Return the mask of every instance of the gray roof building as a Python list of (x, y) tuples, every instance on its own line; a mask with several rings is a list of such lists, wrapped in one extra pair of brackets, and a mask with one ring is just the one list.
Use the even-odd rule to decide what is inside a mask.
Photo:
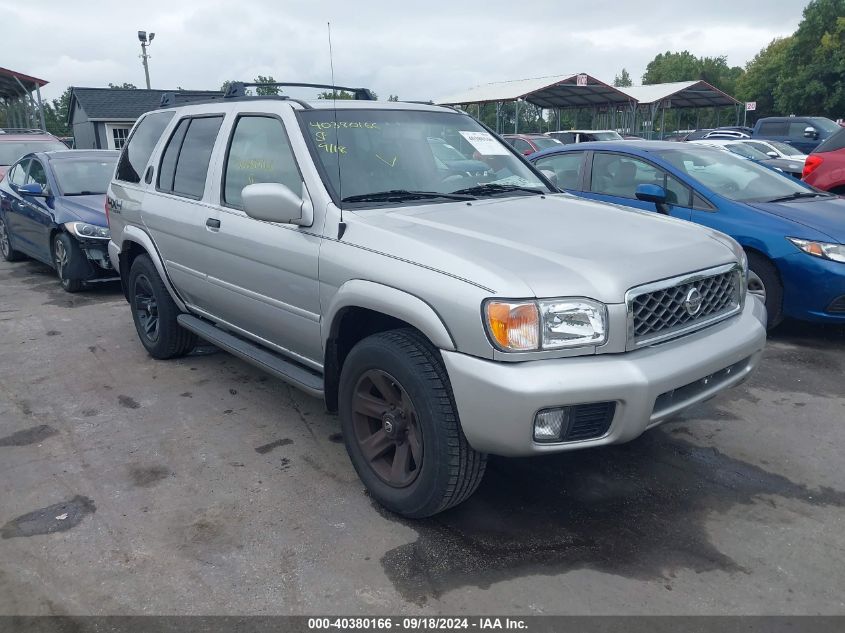
[(167, 92), (175, 94), (177, 103), (201, 99), (223, 98), (221, 91), (178, 91), (135, 89), (73, 87), (68, 110), (68, 121), (74, 135), (74, 147), (80, 149), (122, 149), (133, 123), (144, 113), (160, 107), (161, 96)]

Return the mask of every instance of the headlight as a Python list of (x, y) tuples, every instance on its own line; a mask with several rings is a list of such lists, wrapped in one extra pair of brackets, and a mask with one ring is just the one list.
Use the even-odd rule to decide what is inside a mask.
[(845, 245), (839, 244), (819, 242), (788, 237), (787, 239), (804, 252), (810, 255), (839, 262), (845, 263)]
[(512, 302), (491, 300), (486, 303), (484, 310), (487, 329), (496, 346), (504, 351), (523, 351), (552, 350), (583, 346), (604, 344), (607, 339), (607, 311), (605, 305), (592, 300), (578, 298)]
[(110, 233), (108, 228), (89, 224), (82, 222), (69, 222), (64, 225), (74, 236), (81, 238), (104, 239), (110, 239)]

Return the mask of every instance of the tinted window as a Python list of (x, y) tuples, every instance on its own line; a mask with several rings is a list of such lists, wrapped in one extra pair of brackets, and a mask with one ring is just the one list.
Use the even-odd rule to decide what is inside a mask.
[(8, 178), (10, 183), (16, 186), (20, 186), (24, 184), (28, 160), (24, 160), (14, 166), (10, 172)]
[(282, 123), (277, 119), (268, 117), (248, 116), (238, 120), (232, 137), (225, 168), (224, 195), (224, 202), (232, 206), (241, 207), (241, 190), (249, 184), (268, 182), (284, 184), (298, 196), (302, 192), (302, 180), (297, 168), (289, 142)]
[(769, 136), (786, 136), (788, 127), (786, 122), (782, 121), (773, 121), (771, 122), (761, 122), (759, 130), (759, 134)]
[(174, 112), (161, 112), (151, 114), (142, 119), (133, 132), (128, 142), (124, 147), (118, 163), (116, 179), (127, 182), (139, 183), (144, 169), (161, 134), (173, 116)]
[(552, 171), (557, 175), (557, 186), (561, 188), (576, 190), (581, 190), (581, 180), (584, 152), (570, 152), (542, 158), (535, 163), (537, 169)]
[(814, 153), (817, 153), (833, 151), (841, 149), (845, 146), (845, 129), (840, 129), (817, 147)]
[(533, 147), (526, 141), (523, 139), (515, 139), (513, 146), (518, 152), (522, 153), (526, 151), (530, 152), (534, 151)]
[(706, 200), (698, 194), (693, 194), (692, 208), (698, 210), (713, 210), (714, 207)]
[(181, 121), (165, 150), (160, 168), (159, 189), (194, 198), (201, 198), (204, 192), (206, 177), (211, 156), (223, 116), (186, 119)]
[(792, 139), (800, 139), (804, 138), (804, 130), (808, 127), (813, 127), (809, 122), (805, 121), (793, 121), (789, 123), (788, 130), (788, 136)]
[(183, 143), (184, 137), (190, 123), (190, 119), (186, 118), (179, 122), (164, 151), (159, 168), (158, 179), (158, 187), (163, 190), (172, 191), (173, 187), (176, 165), (176, 161)]

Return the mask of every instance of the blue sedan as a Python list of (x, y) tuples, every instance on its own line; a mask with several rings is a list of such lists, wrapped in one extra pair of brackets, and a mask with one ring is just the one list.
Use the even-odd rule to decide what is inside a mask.
[(845, 324), (845, 199), (823, 192), (777, 172), (721, 150), (684, 143), (653, 141), (626, 141), (568, 145), (539, 152), (527, 157), (534, 165), (545, 172), (561, 189), (579, 196), (662, 213), (708, 226), (731, 236), (744, 247), (749, 261), (748, 289), (765, 301), (769, 316), (769, 328), (774, 327), (785, 317), (814, 321)]
[(69, 292), (79, 292), (84, 283), (117, 278), (106, 251), (109, 238), (108, 222), (105, 212), (105, 192), (114, 171), (119, 152), (104, 150), (75, 150), (26, 154), (13, 165), (0, 185), (0, 253), (6, 261), (14, 261), (27, 255), (56, 269), (63, 288)]

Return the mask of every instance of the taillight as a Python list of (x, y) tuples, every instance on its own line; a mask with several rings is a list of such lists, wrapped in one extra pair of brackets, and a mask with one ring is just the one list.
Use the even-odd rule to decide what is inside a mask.
[(805, 179), (822, 164), (823, 158), (819, 155), (815, 154), (811, 154), (807, 156), (802, 173), (802, 179)]
[(107, 220), (107, 224), (108, 224), (110, 229), (110, 225), (109, 204), (109, 199), (107, 195), (105, 198), (105, 202), (104, 207)]

